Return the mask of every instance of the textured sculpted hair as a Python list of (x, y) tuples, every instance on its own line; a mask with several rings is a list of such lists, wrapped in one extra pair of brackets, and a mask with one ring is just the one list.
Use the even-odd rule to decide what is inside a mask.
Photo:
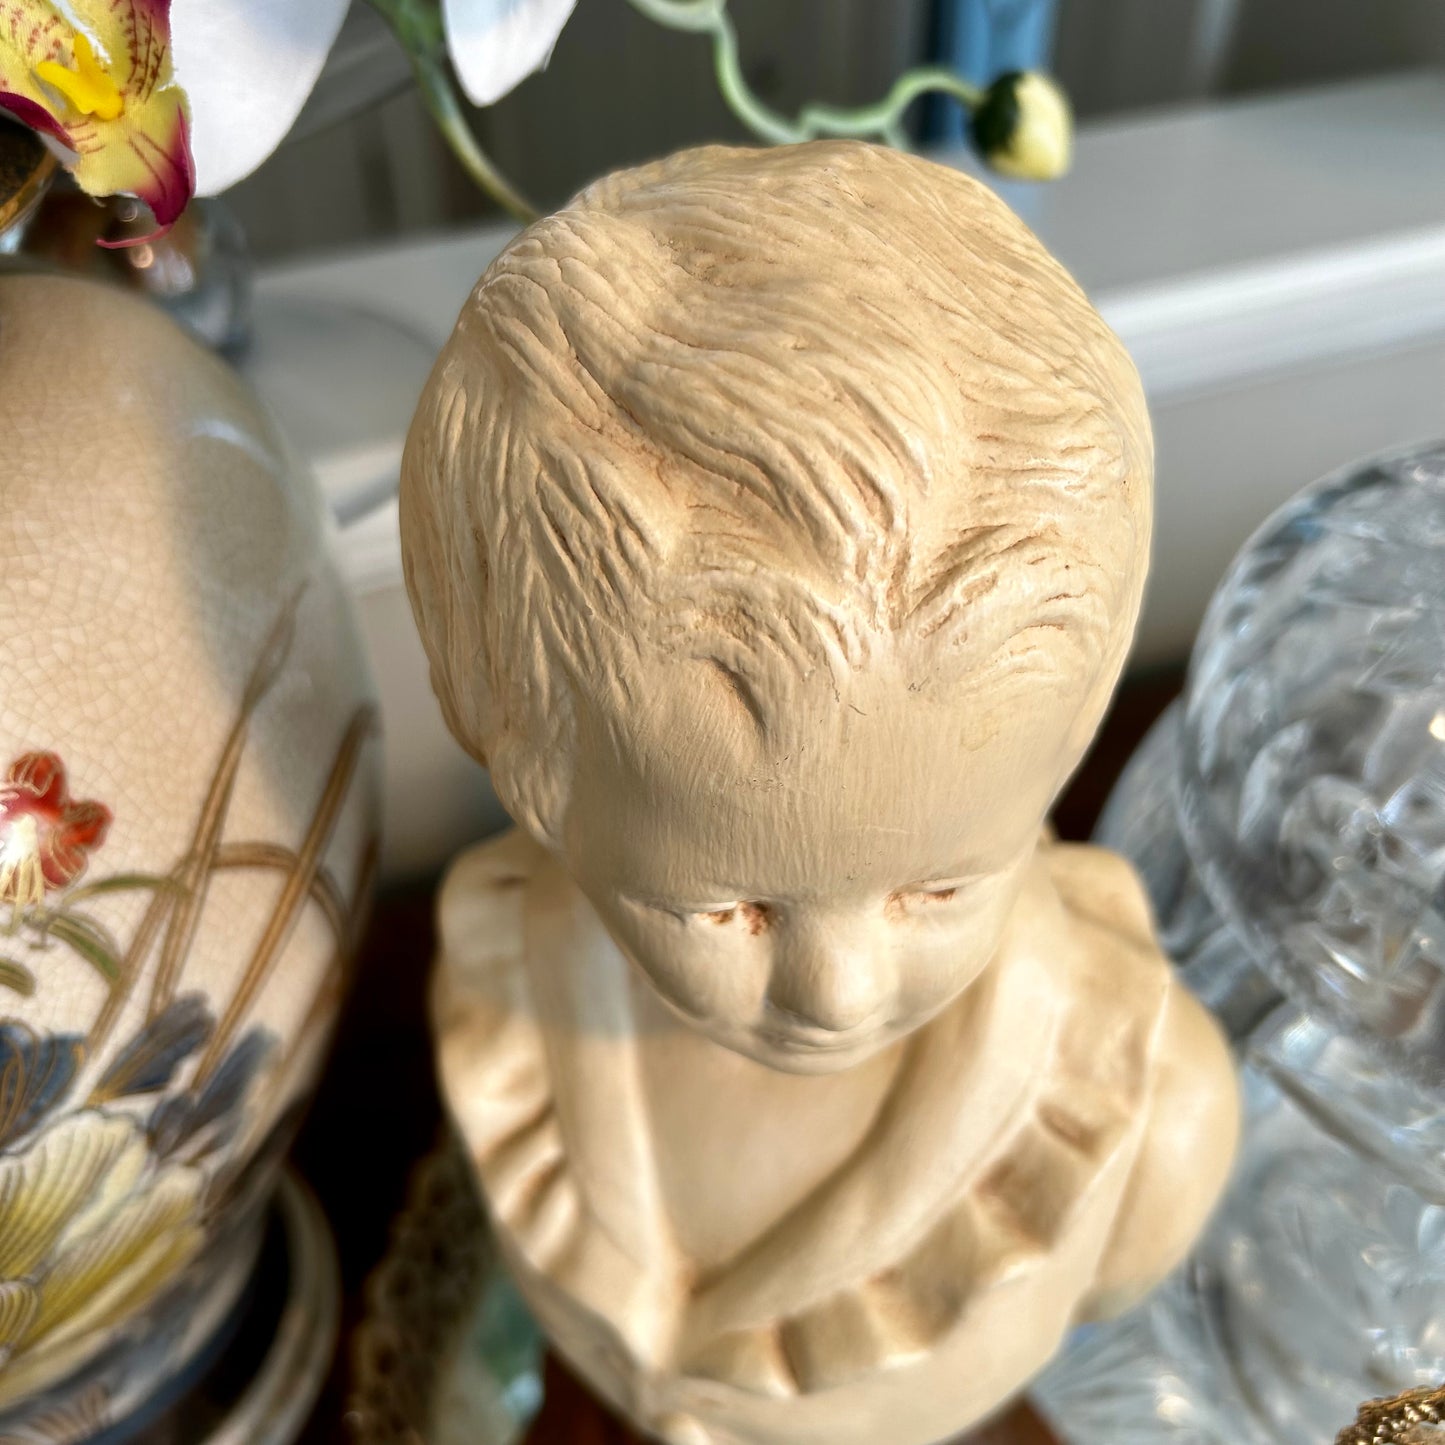
[(577, 708), (626, 712), (638, 653), (655, 650), (717, 667), (765, 732), (815, 673), (836, 680), (885, 647), (931, 677), (989, 667), (1037, 671), (1044, 691), (1112, 687), (1132, 634), (1144, 578), (1151, 511), (1151, 440), (1142, 392), (1127, 354), (1072, 280), (992, 192), (961, 174), (915, 157), (850, 141), (767, 150), (699, 149), (605, 179), (520, 235), (483, 274), (432, 374), (408, 438), (401, 515), (408, 584), (445, 715), (461, 742), (490, 765), (502, 801), (536, 832), (561, 816)]

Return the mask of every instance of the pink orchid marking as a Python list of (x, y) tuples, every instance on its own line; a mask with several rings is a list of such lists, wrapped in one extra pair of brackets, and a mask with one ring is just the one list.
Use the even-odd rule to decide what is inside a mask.
[(68, 0), (75, 24), (50, 0), (0, 0), (0, 108), (56, 143), (79, 186), (94, 197), (133, 194), (150, 206), (158, 227), (149, 235), (107, 245), (134, 245), (156, 239), (170, 229), (195, 190), (186, 96), (175, 80), (171, 56), (170, 0)]

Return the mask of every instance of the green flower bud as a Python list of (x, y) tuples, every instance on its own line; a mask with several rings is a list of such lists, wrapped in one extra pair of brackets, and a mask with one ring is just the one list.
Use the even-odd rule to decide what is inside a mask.
[(1010, 177), (1034, 180), (1053, 180), (1067, 172), (1072, 158), (1073, 124), (1071, 108), (1066, 95), (1049, 76), (1038, 72), (1010, 72), (999, 77), (990, 85), (972, 116), (972, 137), (979, 154), (991, 169)]

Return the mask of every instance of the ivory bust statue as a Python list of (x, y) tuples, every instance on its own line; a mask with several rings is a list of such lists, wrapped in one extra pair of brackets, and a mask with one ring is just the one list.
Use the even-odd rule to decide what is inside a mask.
[(456, 737), (487, 766), (517, 828), (461, 856), (442, 890), (435, 1014), (442, 1082), (518, 1285), (558, 1349), (600, 1394), (647, 1433), (676, 1445), (924, 1445), (965, 1429), (1025, 1384), (1073, 1324), (1130, 1304), (1180, 1261), (1224, 1185), (1239, 1107), (1227, 1047), (1208, 1016), (1170, 977), (1135, 876), (1116, 856), (1051, 841), (1044, 818), (1095, 732), (1128, 650), (1147, 567), (1153, 450), (1141, 385), (1125, 352), (1070, 278), (990, 191), (948, 168), (856, 142), (768, 150), (699, 149), (604, 180), (517, 238), (482, 277), (432, 375), (409, 438), (401, 503), (408, 582), (441, 703)]

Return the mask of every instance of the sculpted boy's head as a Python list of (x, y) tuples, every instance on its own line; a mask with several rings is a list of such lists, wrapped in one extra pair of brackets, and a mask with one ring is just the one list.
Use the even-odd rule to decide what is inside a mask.
[(439, 697), (458, 739), (490, 765), (497, 792), (519, 822), (561, 855), (627, 952), (677, 1008), (722, 1042), (782, 1068), (841, 1068), (922, 1022), (969, 983), (994, 951), (1048, 806), (1090, 739), (1124, 660), (1143, 587), (1150, 524), (1151, 448), (1145, 405), (1129, 358), (1073, 282), (986, 187), (916, 157), (852, 142), (769, 150), (700, 149), (604, 180), (518, 238), (484, 274), (432, 376), (409, 438), (401, 506), (408, 580)]

